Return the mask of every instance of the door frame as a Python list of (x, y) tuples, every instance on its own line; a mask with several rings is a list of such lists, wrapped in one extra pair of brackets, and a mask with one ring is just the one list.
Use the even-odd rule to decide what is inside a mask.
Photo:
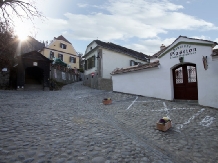
[[(197, 68), (197, 64), (195, 63), (188, 62), (185, 62), (177, 64), (172, 67), (171, 67), (170, 71), (171, 69), (171, 84), (172, 92), (171, 90), (172, 94), (172, 100), (180, 100), (180, 99), (177, 99), (175, 97), (175, 81), (174, 70), (178, 68), (184, 66), (182, 65), (186, 66), (184, 65), (191, 66), (195, 66), (196, 70), (196, 81), (197, 95), (197, 99), (195, 100), (198, 100), (198, 81)], [(181, 99), (181, 100), (193, 100), (191, 99)]]

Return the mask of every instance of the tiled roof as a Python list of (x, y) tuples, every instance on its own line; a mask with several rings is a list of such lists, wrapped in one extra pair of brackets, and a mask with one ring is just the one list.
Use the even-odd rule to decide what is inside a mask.
[(120, 69), (118, 68), (114, 70), (111, 74), (113, 75), (118, 74), (130, 72), (137, 71), (145, 69), (154, 68), (159, 66), (160, 65), (159, 61), (157, 61), (150, 63), (146, 64), (142, 64), (140, 65), (134, 66), (127, 68), (120, 68)]
[(61, 40), (69, 43), (70, 44), (71, 44), (68, 40), (61, 35), (56, 38), (54, 39), (59, 40)]
[(153, 58), (157, 58), (160, 54), (161, 53), (167, 49), (168, 47), (169, 46), (166, 47), (154, 54), (155, 55), (150, 56), (151, 60)]
[(212, 56), (218, 56), (218, 49), (213, 49), (213, 53)]
[(94, 40), (98, 45), (104, 48), (112, 50), (118, 52), (123, 53), (127, 55), (131, 56), (140, 60), (147, 61), (149, 58), (150, 57), (140, 52), (135, 51), (131, 49), (126, 48), (119, 45), (117, 45), (113, 43), (109, 42), (105, 42), (98, 40)]

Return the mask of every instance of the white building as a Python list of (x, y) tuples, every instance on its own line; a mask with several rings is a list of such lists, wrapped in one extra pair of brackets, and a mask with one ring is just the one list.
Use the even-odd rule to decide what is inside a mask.
[(139, 64), (143, 64), (149, 62), (149, 57), (146, 55), (142, 53), (114, 44), (110, 42), (103, 42), (99, 40), (94, 40), (88, 45), (84, 55), (83, 58), (85, 59), (84, 70), (84, 85), (91, 86), (89, 87), (100, 89), (112, 90), (112, 84), (111, 75), (110, 73), (115, 69), (119, 67), (126, 68), (130, 66), (134, 66)]
[(180, 100), (198, 100), (199, 105), (209, 106), (213, 107), (218, 108), (218, 74), (217, 76), (218, 68), (218, 49), (212, 50), (218, 44), (212, 41), (190, 38), (183, 36), (179, 36), (172, 44), (167, 47), (163, 48), (151, 58), (151, 63), (142, 65), (135, 67), (124, 69), (117, 69), (112, 72), (113, 91), (128, 93), (169, 100), (179, 99)]

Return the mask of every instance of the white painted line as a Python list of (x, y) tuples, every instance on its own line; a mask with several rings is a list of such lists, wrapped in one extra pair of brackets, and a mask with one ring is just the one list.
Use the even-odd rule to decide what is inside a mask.
[[(172, 110), (188, 110), (197, 109), (195, 108), (171, 108), (173, 109), (168, 109), (169, 111)], [(160, 109), (158, 110), (150, 110), (153, 111), (165, 111), (165, 109)]]
[(161, 101), (159, 100), (156, 100), (152, 101), (134, 101), (137, 102), (146, 102), (144, 103), (152, 102)]
[(150, 110), (153, 111), (161, 111), (159, 112), (164, 111), (165, 111), (165, 109), (162, 109), (158, 110)]
[(214, 119), (216, 119), (214, 117), (206, 116), (200, 123), (200, 125), (207, 127), (208, 127), (212, 124)]
[(164, 107), (167, 108), (167, 107), (164, 101), (163, 103)]
[(179, 124), (177, 127), (177, 129), (182, 129), (184, 125), (186, 125), (190, 123), (191, 121), (192, 120), (196, 118), (194, 117), (196, 117), (206, 109), (203, 108), (200, 110), (190, 118), (185, 122), (183, 124)]
[(138, 98), (138, 95), (134, 101), (132, 101), (132, 104), (125, 110), (127, 110), (135, 103)]
[(169, 113), (169, 109), (167, 109), (167, 107), (165, 103), (166, 102), (163, 102), (164, 108), (165, 106), (164, 111), (166, 111), (166, 114), (169, 119), (170, 117)]

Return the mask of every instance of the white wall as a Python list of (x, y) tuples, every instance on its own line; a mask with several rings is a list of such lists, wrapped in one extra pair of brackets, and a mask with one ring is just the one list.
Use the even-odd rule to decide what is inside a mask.
[(145, 63), (144, 61), (138, 60), (134, 58), (121, 53), (119, 53), (105, 49), (103, 49), (102, 52), (102, 78), (111, 78), (111, 76), (110, 74), (114, 69), (119, 68), (125, 68), (130, 67), (130, 60), (133, 60), (137, 62)]
[(95, 41), (94, 41), (89, 44), (91, 45), (88, 45), (86, 49), (85, 54), (87, 53), (96, 47), (97, 45)]
[[(169, 100), (174, 100), (174, 89), (172, 75), (172, 68), (176, 65), (180, 64), (179, 62), (179, 58), (174, 58), (170, 59), (170, 51), (165, 55), (159, 59), (160, 61), (160, 67), (155, 69), (155, 68), (151, 69), (143, 70), (137, 72), (125, 73), (121, 74), (113, 75), (112, 79), (113, 81), (113, 91), (115, 91), (134, 94), (146, 96), (159, 98)], [(198, 45), (190, 45), (194, 48), (198, 48), (196, 54), (192, 54), (190, 55), (184, 56), (184, 63), (192, 63), (196, 64), (198, 84), (198, 103), (205, 106), (209, 106), (213, 107), (218, 108), (218, 60), (212, 61), (211, 55), (212, 53), (212, 48), (208, 46)], [(208, 59), (208, 68), (206, 71), (203, 66), (202, 57), (207, 55)], [(188, 41), (183, 39), (182, 39), (179, 41)]]

